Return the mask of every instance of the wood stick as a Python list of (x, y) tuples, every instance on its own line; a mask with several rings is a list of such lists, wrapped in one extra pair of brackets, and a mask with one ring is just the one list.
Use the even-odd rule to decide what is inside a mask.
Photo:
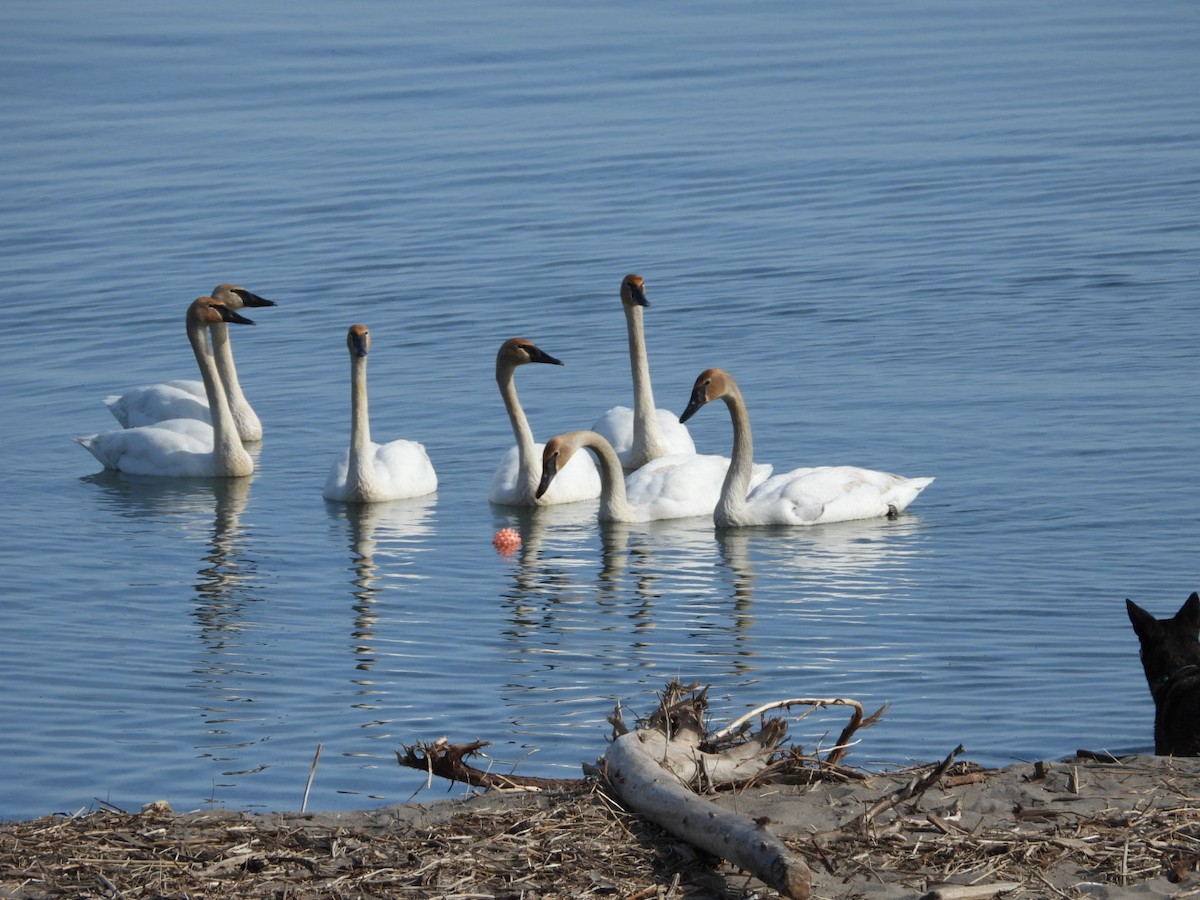
[(322, 750), (323, 744), (318, 743), (310, 769), (304, 791), (300, 810), (301, 814), (305, 812), (310, 791), (315, 775), (318, 763)]

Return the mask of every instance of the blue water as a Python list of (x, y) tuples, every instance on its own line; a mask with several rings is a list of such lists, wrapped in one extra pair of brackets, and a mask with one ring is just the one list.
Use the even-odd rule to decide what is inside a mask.
[[(707, 682), (718, 719), (783, 696), (846, 696), (891, 708), (849, 757), (863, 766), (939, 758), (960, 742), (983, 764), (1061, 756), (1080, 748), (1148, 751), (1153, 716), (1123, 598), (1167, 616), (1200, 584), (1196, 349), (1200, 341), (1200, 9), (1191, 3), (841, 4), (387, 4), (107, 3), (7, 1), (0, 9), (0, 264), (8, 301), (0, 348), (4, 512), (0, 522), (0, 818), (167, 799), (175, 808), (297, 809), (317, 745), (323, 748), (308, 808), (337, 810), (446, 795), (395, 763), (394, 750), (417, 741), (486, 739), (496, 769), (569, 776), (602, 752), (614, 703), (645, 713), (668, 678)], [(680, 411), (700, 370), (719, 365), (738, 375), (755, 426), (756, 456), (782, 469), (846, 462), (938, 479), (899, 520), (717, 534), (704, 519), (600, 529), (593, 503), (524, 514), (485, 502), (492, 469), (513, 440), (491, 375), (503, 339), (525, 335), (567, 365), (518, 373), (518, 388), (539, 438), (582, 426), (632, 397), (617, 285), (627, 271), (645, 275), (652, 305), (646, 314), (657, 404)], [(72, 437), (115, 426), (100, 398), (141, 383), (196, 376), (181, 322), (187, 302), (230, 280), (280, 302), (234, 336), (242, 381), (268, 432), (249, 481), (161, 483), (104, 473)], [(353, 513), (320, 499), (326, 470), (348, 441), (346, 326), (370, 324), (373, 434), (424, 442), (442, 481), (436, 496)], [(689, 423), (702, 451), (729, 452), (729, 417), (716, 405)], [(842, 717), (823, 714), (793, 725), (793, 738), (810, 748), (837, 735)], [(500, 557), (490, 539), (504, 525), (522, 531), (522, 552)]]

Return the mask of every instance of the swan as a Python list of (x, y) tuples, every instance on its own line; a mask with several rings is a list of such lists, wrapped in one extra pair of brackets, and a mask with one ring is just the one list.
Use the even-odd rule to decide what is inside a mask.
[(590, 456), (582, 454), (574, 464), (562, 470), (551, 489), (540, 495), (536, 494), (540, 474), (539, 467), (543, 444), (536, 442), (515, 389), (514, 374), (516, 367), (529, 363), (542, 363), (562, 366), (562, 362), (546, 353), (530, 341), (513, 337), (502, 344), (496, 357), (496, 380), (508, 414), (516, 442), (503, 456), (494, 473), (489, 492), (489, 501), (495, 504), (513, 506), (537, 506), (567, 503), (597, 498), (602, 490), (600, 476)]
[[(721, 485), (731, 461), (724, 457), (691, 453), (671, 454), (657, 458), (626, 476), (623, 472), (619, 456), (608, 440), (600, 433), (588, 429), (556, 435), (547, 442), (543, 451), (543, 468), (538, 490), (538, 497), (552, 487), (563, 468), (574, 459), (578, 450), (585, 448), (593, 452), (599, 463), (602, 491), (600, 496), (599, 517), (600, 521), (632, 523), (712, 514), (720, 494)], [(770, 474), (770, 466), (763, 466), (756, 475), (760, 482)]]
[(328, 500), (351, 503), (370, 503), (422, 496), (436, 491), (438, 483), (436, 474), (423, 445), (414, 441), (399, 439), (381, 445), (372, 442), (370, 435), (366, 378), (366, 362), (370, 344), (370, 333), (365, 325), (355, 324), (349, 327), (346, 339), (351, 361), (351, 435), (348, 450), (331, 466), (322, 495)]
[[(138, 387), (119, 395), (110, 395), (103, 400), (110, 411), (123, 428), (154, 424), (163, 420), (185, 418), (211, 423), (209, 404), (203, 382), (191, 380), (175, 380)], [(243, 442), (256, 442), (262, 440), (263, 430), (260, 420), (244, 395), (238, 379), (227, 328), (223, 322), (211, 329), (213, 350), (224, 387), (239, 434)], [(222, 283), (213, 290), (211, 298), (224, 302), (229, 309), (238, 310), (247, 307), (263, 307), (276, 305), (275, 301), (263, 298), (237, 285)]]
[(896, 515), (907, 507), (934, 479), (930, 477), (908, 478), (884, 472), (849, 466), (829, 466), (800, 468), (771, 477), (754, 489), (750, 484), (753, 448), (749, 418), (743, 397), (733, 376), (724, 370), (714, 368), (703, 371), (696, 379), (689, 402), (680, 419), (684, 422), (706, 403), (719, 398), (724, 400), (731, 414), (734, 436), (732, 459), (713, 517), (718, 528), (757, 525), (809, 525)]
[(241, 444), (207, 333), (223, 323), (255, 324), (212, 297), (200, 297), (191, 303), (186, 316), (187, 333), (200, 370), (213, 419), (212, 425), (193, 419), (171, 419), (152, 425), (138, 426), (77, 438), (105, 467), (133, 474), (178, 477), (198, 476), (237, 477), (251, 475), (254, 467), (253, 460)]
[(653, 459), (675, 453), (695, 453), (694, 443), (687, 429), (670, 410), (655, 408), (644, 333), (643, 308), (649, 306), (642, 276), (628, 273), (621, 282), (620, 295), (627, 322), (628, 341), (634, 390), (634, 410), (621, 406), (611, 408), (592, 424), (592, 430), (601, 433), (616, 450), (626, 471), (636, 470)]

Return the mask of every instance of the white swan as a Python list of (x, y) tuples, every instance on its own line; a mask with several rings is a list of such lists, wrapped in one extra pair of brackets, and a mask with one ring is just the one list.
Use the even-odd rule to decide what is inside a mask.
[(328, 500), (352, 503), (369, 503), (423, 496), (436, 490), (438, 483), (436, 474), (423, 445), (411, 440), (395, 440), (382, 445), (372, 442), (370, 433), (366, 378), (367, 357), (370, 345), (370, 335), (365, 325), (355, 324), (348, 329), (347, 341), (351, 362), (351, 435), (349, 449), (331, 466), (322, 495)]
[[(723, 457), (690, 453), (666, 455), (653, 460), (627, 476), (623, 472), (618, 454), (603, 435), (588, 429), (558, 435), (547, 441), (543, 453), (543, 468), (538, 490), (539, 496), (553, 486), (564, 467), (573, 461), (581, 447), (591, 450), (598, 460), (602, 485), (599, 510), (600, 521), (634, 523), (647, 521), (711, 515), (720, 495), (721, 485), (731, 460)], [(763, 466), (758, 474), (760, 481), (770, 474), (770, 466)]]
[(688, 405), (680, 419), (686, 421), (703, 405), (718, 398), (724, 400), (731, 414), (734, 436), (732, 460), (714, 512), (714, 523), (720, 527), (759, 525), (809, 525), (895, 515), (904, 510), (934, 478), (909, 478), (878, 471), (848, 466), (828, 466), (796, 469), (770, 478), (754, 489), (750, 484), (753, 449), (749, 416), (741, 393), (732, 375), (716, 368), (703, 371), (696, 380)]
[[(188, 418), (211, 423), (210, 409), (203, 382), (191, 380), (175, 380), (167, 382), (142, 386), (118, 395), (110, 395), (103, 400), (111, 413), (124, 428), (148, 425), (170, 419)], [(263, 431), (259, 418), (245, 397), (238, 378), (227, 327), (222, 323), (211, 329), (213, 351), (238, 432), (243, 442), (254, 442), (262, 439)], [(229, 309), (236, 310), (246, 307), (275, 306), (275, 301), (265, 299), (241, 287), (227, 283), (218, 285), (211, 294), (211, 298), (224, 302)]]
[(221, 302), (209, 297), (200, 297), (189, 306), (186, 319), (187, 333), (200, 370), (213, 419), (212, 425), (193, 419), (171, 419), (152, 425), (138, 426), (75, 439), (108, 468), (138, 475), (232, 477), (251, 475), (254, 467), (253, 460), (241, 444), (207, 333), (217, 325), (226, 323), (255, 324)]
[(639, 274), (628, 274), (621, 282), (620, 295), (627, 323), (628, 340), (634, 391), (634, 410), (621, 406), (611, 408), (592, 425), (592, 430), (603, 434), (618, 454), (626, 471), (636, 470), (654, 458), (676, 453), (695, 453), (694, 443), (687, 429), (670, 410), (655, 408), (644, 333), (643, 308), (650, 305), (646, 296), (644, 280)]
[(502, 458), (494, 473), (489, 492), (489, 501), (495, 504), (513, 506), (535, 506), (559, 504), (594, 499), (600, 495), (601, 481), (595, 465), (587, 454), (580, 455), (568, 469), (564, 467), (552, 487), (541, 495), (537, 494), (543, 444), (536, 442), (524, 411), (519, 401), (514, 382), (514, 372), (517, 367), (529, 363), (564, 365), (561, 361), (545, 353), (527, 339), (515, 338), (503, 342), (497, 354), (495, 377), (509, 417), (516, 443)]

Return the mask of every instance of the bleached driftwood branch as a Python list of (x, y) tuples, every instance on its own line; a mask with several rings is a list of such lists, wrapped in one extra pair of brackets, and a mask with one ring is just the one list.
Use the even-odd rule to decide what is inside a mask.
[(750, 779), (767, 767), (787, 728), (777, 720), (749, 740), (716, 754), (700, 749), (705, 737), (701, 718), (706, 705), (704, 692), (684, 700), (682, 693), (695, 689), (669, 684), (658, 709), (644, 727), (617, 735), (603, 757), (607, 779), (615, 794), (627, 807), (690, 844), (737, 865), (787, 897), (805, 900), (811, 894), (811, 873), (804, 861), (795, 856), (768, 827), (766, 821), (755, 821), (723, 809), (697, 794), (690, 785), (742, 782)]

